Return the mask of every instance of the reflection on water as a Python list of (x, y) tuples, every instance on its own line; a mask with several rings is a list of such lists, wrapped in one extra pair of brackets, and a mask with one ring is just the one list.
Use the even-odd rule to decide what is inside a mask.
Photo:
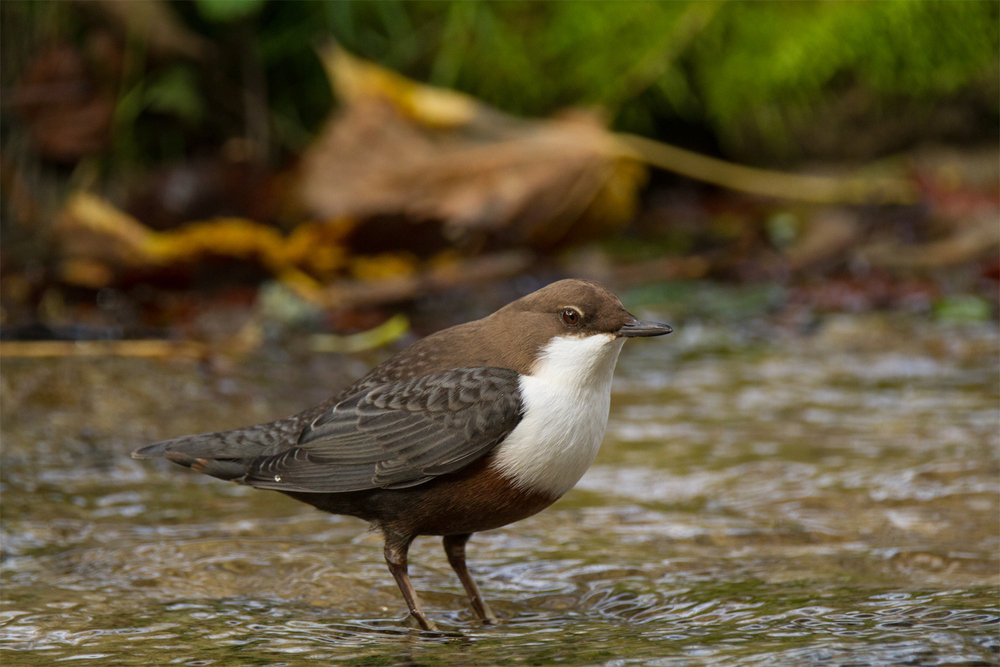
[(129, 460), (131, 448), (159, 437), (265, 420), (315, 402), (347, 378), (332, 360), (257, 359), (222, 380), (187, 364), (105, 359), (5, 362), (3, 378), (2, 596), (0, 627), (3, 664), (241, 665), (331, 663), (463, 665), (560, 662), (619, 665), (984, 665), (1000, 660), (998, 452), (1000, 439), (996, 328), (946, 329), (926, 323), (841, 321), (807, 338), (741, 340), (722, 330), (695, 329), (662, 343), (627, 345), (616, 378), (609, 432), (597, 463), (571, 495), (540, 515), (504, 529), (477, 535), (469, 547), (473, 571), (503, 623), (487, 629), (476, 624), (437, 539), (421, 538), (411, 552), (411, 575), (441, 633), (419, 633), (409, 625), (398, 591), (381, 558), (380, 539), (356, 519), (326, 516), (281, 496), (211, 480), (169, 465)]

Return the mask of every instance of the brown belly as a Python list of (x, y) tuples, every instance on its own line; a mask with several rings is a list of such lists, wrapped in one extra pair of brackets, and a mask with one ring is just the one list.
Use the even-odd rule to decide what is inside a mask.
[(316, 494), (293, 492), (286, 494), (330, 513), (353, 515), (372, 522), (384, 530), (410, 536), (464, 534), (497, 528), (533, 515), (553, 503), (558, 497), (518, 489), (489, 465), (493, 457), (485, 457), (460, 471), (408, 489), (387, 490), (383, 489), (337, 494)]

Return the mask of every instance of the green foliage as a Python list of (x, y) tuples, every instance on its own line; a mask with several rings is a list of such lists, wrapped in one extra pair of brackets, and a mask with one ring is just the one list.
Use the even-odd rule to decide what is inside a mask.
[(1000, 37), (997, 4), (992, 2), (784, 2), (776, 3), (733, 3), (717, 25), (712, 26), (687, 55), (693, 88), (699, 92), (705, 116), (725, 141), (739, 143), (738, 132), (750, 125), (765, 135), (777, 139), (788, 119), (801, 118), (806, 123), (811, 110), (827, 95), (853, 84), (883, 104), (906, 98), (936, 99), (951, 95), (962, 89), (996, 80)]
[(155, 76), (151, 77), (144, 94), (146, 104), (149, 111), (172, 115), (188, 124), (195, 125), (201, 120), (205, 112), (202, 99), (197, 88), (198, 84), (194, 73), (190, 67), (185, 65), (174, 65)]
[(992, 312), (992, 308), (988, 300), (976, 295), (967, 294), (963, 295), (954, 295), (942, 298), (934, 304), (933, 313), (936, 319), (947, 322), (958, 323), (984, 322), (990, 319)]
[[(198, 0), (169, 4), (186, 27), (216, 46), (211, 58), (202, 64), (150, 59), (130, 40), (129, 70), (117, 93), (115, 129), (117, 156), (154, 163), (179, 156), (206, 142), (221, 143), (247, 130), (247, 118), (263, 115), (249, 104), (267, 104), (269, 154), (280, 160), (299, 152), (329, 115), (333, 97), (313, 47), (333, 37), (349, 50), (416, 79), (465, 91), (510, 113), (542, 117), (569, 105), (602, 107), (615, 128), (740, 156), (795, 155), (800, 132), (844, 106), (861, 118), (901, 116), (919, 128), (913, 117), (948, 99), (974, 104), (985, 127), (1000, 121), (1000, 3), (990, 0), (867, 2), (826, 1), (798, 2), (603, 0), (576, 2), (429, 0)], [(52, 34), (32, 38), (41, 43), (55, 37), (85, 44), (91, 24), (76, 4), (7, 1), (4, 8), (6, 42), (14, 44), (18, 25)], [(6, 86), (18, 75), (4, 66)], [(6, 58), (23, 66), (25, 58)]]
[(724, 144), (738, 147), (747, 131), (779, 143), (787, 140), (788, 126), (807, 123), (824, 100), (853, 88), (861, 91), (873, 108), (891, 107), (902, 100), (935, 101), (972, 88), (984, 88), (995, 115), (1000, 41), (1000, 5), (992, 1), (908, 2), (596, 2), (412, 3), (389, 0), (376, 3), (358, 2), (338, 3), (332, 31), (349, 49), (432, 83), (460, 88), (511, 112), (542, 116), (564, 105), (595, 104), (610, 110), (621, 129), (652, 133), (662, 123), (676, 117), (709, 126)]
[(249, 17), (258, 11), (266, 0), (195, 0), (199, 12), (206, 20), (221, 22), (229, 22)]

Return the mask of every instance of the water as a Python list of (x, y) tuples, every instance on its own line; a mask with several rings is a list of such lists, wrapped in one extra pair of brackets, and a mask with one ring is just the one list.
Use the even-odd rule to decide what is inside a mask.
[(479, 627), (436, 538), (419, 538), (411, 552), (411, 576), (428, 612), (443, 632), (421, 633), (408, 622), (403, 601), (381, 558), (380, 539), (356, 519), (325, 515), (282, 496), (213, 480), (162, 462), (133, 462), (127, 452), (159, 437), (263, 421), (315, 403), (378, 360), (304, 357), (273, 349), (253, 360), (208, 371), (192, 362), (107, 359), (5, 361), (3, 366), (2, 573), (0, 657), (5, 665), (289, 665), (325, 663), (352, 665), (600, 664), (606, 665), (1000, 665), (1000, 465), (999, 337), (995, 325), (953, 329), (921, 320), (845, 317), (830, 319), (816, 334), (753, 336), (734, 327), (681, 326), (671, 338), (627, 344), (616, 377), (607, 438), (595, 466), (565, 499), (534, 518), (472, 538), (469, 557), (473, 572), (502, 623), (495, 627)]

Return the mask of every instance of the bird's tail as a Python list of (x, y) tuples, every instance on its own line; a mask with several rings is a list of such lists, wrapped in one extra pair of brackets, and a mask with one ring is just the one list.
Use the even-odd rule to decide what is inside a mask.
[(260, 456), (269, 454), (295, 443), (301, 428), (296, 417), (247, 428), (185, 436), (162, 441), (138, 449), (132, 453), (132, 457), (138, 459), (163, 458), (205, 474), (225, 480), (239, 481), (246, 475), (252, 462)]

